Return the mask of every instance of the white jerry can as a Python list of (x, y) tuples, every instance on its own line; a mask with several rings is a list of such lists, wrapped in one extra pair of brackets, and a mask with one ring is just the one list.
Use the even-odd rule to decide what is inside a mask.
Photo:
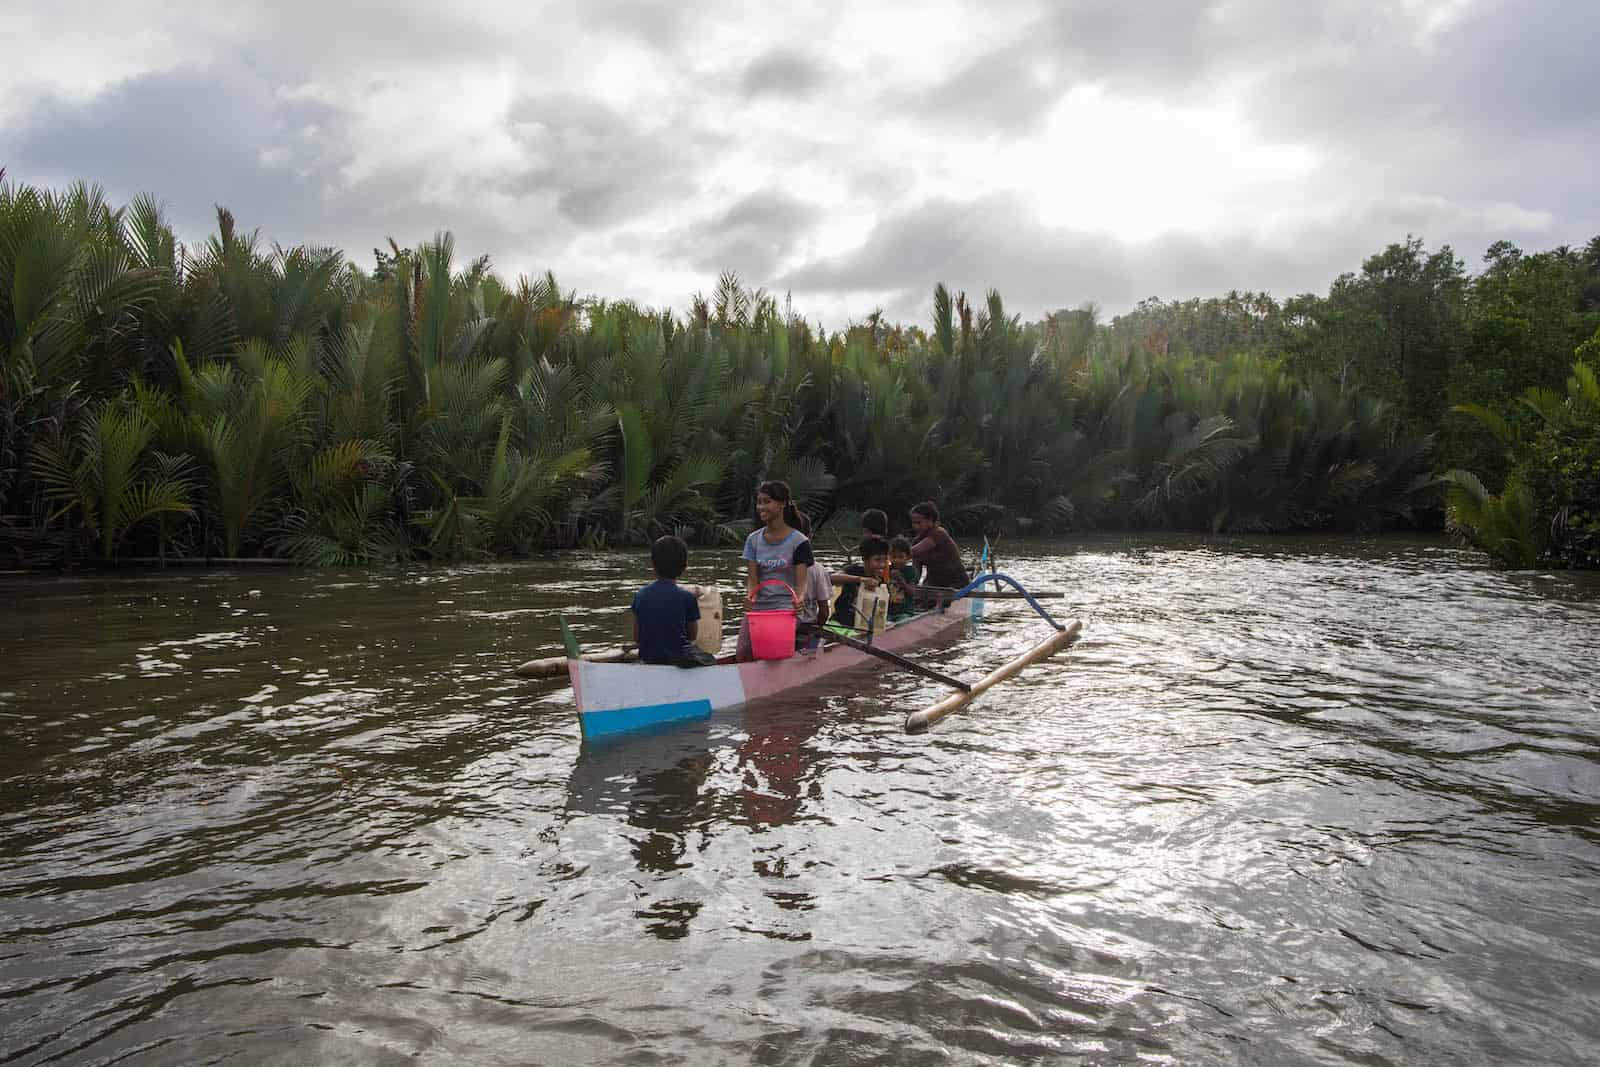
[(700, 617), (695, 644), (702, 650), (713, 655), (720, 654), (723, 640), (723, 606), (720, 588), (713, 586), (697, 586), (690, 587), (698, 599)]
[(863, 586), (857, 593), (855, 610), (857, 615), (854, 624), (859, 628), (865, 630), (870, 628), (873, 633), (881, 632), (887, 628), (890, 596), (888, 589), (881, 585), (877, 588), (869, 591)]

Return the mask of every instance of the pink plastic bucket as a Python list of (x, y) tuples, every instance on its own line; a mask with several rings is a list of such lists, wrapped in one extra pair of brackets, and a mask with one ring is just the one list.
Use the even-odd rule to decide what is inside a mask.
[[(797, 618), (795, 611), (791, 608), (769, 610), (750, 610), (746, 615), (753, 654), (756, 659), (765, 660), (787, 659), (794, 655)], [(762, 583), (758, 588), (773, 584), (782, 586), (793, 594), (793, 589), (785, 583), (774, 579)]]

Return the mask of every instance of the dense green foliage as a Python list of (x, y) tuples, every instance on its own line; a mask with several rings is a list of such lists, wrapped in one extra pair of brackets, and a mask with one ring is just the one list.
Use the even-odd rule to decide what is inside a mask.
[[(642, 541), (671, 530), (701, 541), (736, 538), (748, 525), (752, 487), (760, 478), (786, 478), (813, 515), (938, 499), (957, 530), (1112, 528), (1229, 530), (1362, 529), (1443, 517), (1433, 436), (1444, 431), (1449, 465), (1474, 465), (1495, 479), (1501, 452), (1453, 423), (1450, 404), (1489, 404), (1547, 381), (1597, 325), (1597, 246), (1528, 256), (1497, 244), (1485, 275), (1469, 279), (1449, 248), (1430, 255), (1415, 240), (1392, 247), (1329, 291), (1280, 304), (1261, 293), (1171, 305), (1154, 300), (1105, 325), (1090, 307), (1023, 324), (992, 291), (980, 305), (936, 288), (930, 329), (889, 324), (880, 315), (828, 334), (727, 274), (684, 315), (563, 293), (551, 276), (506, 285), (483, 258), (461, 266), (448, 233), (411, 250), (391, 244), (368, 274), (331, 249), (267, 247), (219, 208), (217, 233), (196, 249), (180, 244), (149, 197), (116, 210), (89, 186), (58, 192), (0, 183), (0, 548), (15, 558), (284, 555), (317, 564), (525, 553), (543, 546)], [(1594, 451), (1575, 406), (1572, 426), (1523, 420), (1538, 441), (1573, 450), (1547, 472), (1516, 459), (1517, 483), (1539, 501), (1592, 486)], [(1567, 506), (1560, 521), (1581, 531), (1594, 513)]]
[[(1450, 524), (1501, 563), (1513, 567), (1600, 567), (1600, 383), (1590, 365), (1581, 358), (1573, 367), (1564, 396), (1547, 389), (1530, 387), (1520, 398), (1523, 409), (1535, 418), (1529, 430), (1491, 410), (1474, 405), (1462, 405), (1460, 410), (1483, 423), (1506, 450), (1511, 468), (1502, 493), (1492, 495), (1474, 474), (1460, 470), (1448, 471)], [(1583, 355), (1600, 354), (1599, 333), (1579, 350)]]

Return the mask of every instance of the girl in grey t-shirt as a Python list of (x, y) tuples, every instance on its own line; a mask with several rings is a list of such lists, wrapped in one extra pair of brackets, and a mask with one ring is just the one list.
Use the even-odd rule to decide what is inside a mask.
[[(807, 589), (808, 571), (814, 560), (812, 547), (808, 538), (792, 525), (798, 518), (789, 485), (781, 481), (767, 481), (756, 489), (756, 511), (763, 525), (747, 537), (742, 555), (746, 563), (746, 610), (774, 610), (789, 606), (800, 609)], [(736, 657), (743, 662), (752, 658), (747, 621), (741, 626)], [(787, 590), (779, 586), (761, 586), (762, 582), (775, 579), (791, 587)]]

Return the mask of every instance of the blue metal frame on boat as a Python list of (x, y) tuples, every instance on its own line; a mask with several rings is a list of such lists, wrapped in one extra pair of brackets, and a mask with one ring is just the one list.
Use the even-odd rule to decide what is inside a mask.
[(978, 577), (956, 592), (953, 599), (959, 600), (985, 583), (994, 582), (997, 589), (1001, 582), (1009, 583), (1019, 591), (1026, 602), (1048, 623), (1058, 631), (1066, 630), (1065, 626), (1054, 619), (1037, 601), (1021, 583), (1009, 575), (991, 572)]

